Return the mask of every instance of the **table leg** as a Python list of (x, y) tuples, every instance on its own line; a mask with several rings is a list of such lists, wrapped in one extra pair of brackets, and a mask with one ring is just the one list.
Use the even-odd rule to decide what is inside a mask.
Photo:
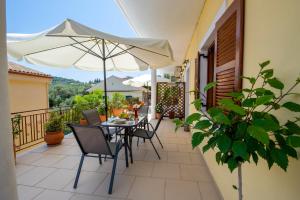
[(130, 128), (126, 128), (125, 131), (125, 139), (124, 137), (125, 142), (127, 145), (129, 149), (129, 153), (131, 161), (131, 163), (133, 163), (132, 148), (132, 144), (131, 146), (132, 140), (130, 139), (129, 140), (128, 142), (128, 138), (130, 138), (130, 133)]
[[(125, 157), (126, 163), (126, 167), (127, 169), (129, 165), (128, 160), (128, 146), (126, 142), (124, 141), (125, 142), (124, 146), (125, 150)], [(124, 140), (125, 140), (125, 139), (124, 138)]]

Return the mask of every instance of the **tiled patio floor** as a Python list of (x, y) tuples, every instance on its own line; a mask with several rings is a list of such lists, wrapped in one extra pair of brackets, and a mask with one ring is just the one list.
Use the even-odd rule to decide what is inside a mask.
[(155, 139), (154, 140), (162, 159), (158, 160), (153, 149), (149, 142), (142, 143), (137, 147), (134, 141), (133, 152), (134, 163), (125, 168), (124, 151), (120, 152), (120, 158), (117, 164), (118, 166), (112, 195), (107, 195), (107, 189), (110, 176), (112, 161), (108, 160), (101, 166), (96, 158), (87, 158), (84, 163), (83, 170), (80, 177), (78, 187), (75, 191), (72, 187), (80, 157), (80, 151), (77, 144), (72, 135), (67, 136), (61, 145), (53, 147), (42, 146), (23, 155), (18, 155), (16, 170), (17, 175), (18, 191), (20, 200), (65, 200), (69, 199), (74, 200), (111, 200), (115, 199), (140, 200), (217, 200), (221, 199), (214, 184), (202, 157), (198, 150), (192, 150), (190, 143), (191, 139), (190, 134), (181, 130), (174, 132), (174, 126), (170, 120), (163, 120), (158, 132), (164, 146), (162, 150)]

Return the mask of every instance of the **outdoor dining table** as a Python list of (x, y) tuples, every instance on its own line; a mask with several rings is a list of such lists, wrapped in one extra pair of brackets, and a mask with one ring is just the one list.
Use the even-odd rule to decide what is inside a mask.
[[(139, 115), (138, 118), (126, 120), (125, 123), (116, 123), (113, 118), (108, 119), (108, 121), (103, 122), (102, 121), (101, 126), (106, 127), (124, 128), (125, 131), (124, 138), (125, 149), (128, 148), (129, 150), (130, 157), (131, 161), (131, 163), (133, 163), (132, 148), (132, 137), (131, 137), (133, 129), (141, 125), (147, 118), (147, 116), (145, 115)], [(128, 161), (126, 158), (126, 167), (128, 167)], [(125, 153), (127, 154), (127, 150), (125, 150)], [(124, 156), (128, 157), (127, 156), (127, 155)]]

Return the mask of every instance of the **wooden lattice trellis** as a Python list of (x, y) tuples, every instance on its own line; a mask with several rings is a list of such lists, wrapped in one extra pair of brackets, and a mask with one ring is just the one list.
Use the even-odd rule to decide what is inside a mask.
[(177, 118), (184, 118), (185, 114), (185, 83), (183, 82), (170, 83), (164, 82), (161, 82), (157, 83), (157, 104), (161, 102), (163, 109), (167, 111), (165, 114), (167, 116), (169, 115), (170, 111), (174, 111), (176, 119)]

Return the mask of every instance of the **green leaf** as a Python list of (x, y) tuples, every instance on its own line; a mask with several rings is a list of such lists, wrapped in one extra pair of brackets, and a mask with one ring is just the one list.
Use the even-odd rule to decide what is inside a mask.
[(257, 165), (258, 161), (258, 159), (259, 159), (257, 154), (254, 152), (251, 153), (252, 157), (252, 158), (256, 165)]
[(300, 134), (300, 127), (294, 122), (289, 121), (284, 125), (288, 128), (288, 132), (291, 134)]
[(268, 79), (267, 82), (271, 87), (281, 90), (284, 88), (284, 84), (276, 78), (271, 78), (273, 79)]
[(188, 124), (191, 124), (195, 121), (200, 120), (201, 116), (201, 114), (199, 113), (194, 113), (190, 115), (189, 115), (186, 120), (187, 125)]
[(279, 129), (280, 128), (279, 125), (280, 124), (278, 124), (271, 119), (254, 119), (253, 121), (253, 125), (256, 126), (263, 128), (266, 131), (275, 131)]
[(227, 164), (228, 164), (228, 168), (229, 168), (232, 173), (234, 169), (238, 167), (238, 163), (235, 159), (231, 157), (228, 161)]
[(219, 165), (220, 164), (221, 158), (222, 153), (221, 152), (217, 152), (216, 155), (216, 161)]
[(272, 165), (273, 167), (274, 162), (273, 158), (272, 158), (270, 150), (266, 150), (266, 160), (268, 164), (269, 169), (271, 169)]
[(240, 141), (235, 141), (232, 146), (232, 150), (234, 154), (235, 157), (239, 157), (237, 156), (244, 158), (242, 159), (246, 160), (248, 159), (247, 146), (244, 142)]
[(205, 93), (206, 92), (210, 89), (216, 86), (218, 84), (215, 82), (210, 82), (212, 83), (208, 83), (204, 88)]
[(296, 150), (288, 145), (284, 145), (282, 148), (283, 151), (285, 151), (285, 153), (292, 157), (296, 159), (298, 159), (298, 154)]
[(213, 118), (212, 119), (218, 123), (229, 125), (231, 124), (231, 123), (228, 117), (223, 113), (221, 109), (213, 107), (208, 110), (209, 115)]
[(269, 143), (269, 137), (266, 131), (262, 128), (258, 126), (256, 126), (252, 125), (248, 127), (247, 131), (250, 135), (251, 136), (264, 144), (268, 145)]
[(244, 99), (244, 94), (241, 92), (232, 92), (227, 95), (230, 96), (238, 100), (242, 99), (243, 97)]
[(224, 135), (223, 135), (219, 137), (217, 141), (218, 147), (219, 148), (221, 152), (226, 153), (229, 149), (231, 146), (231, 140), (228, 136)]
[(295, 148), (300, 147), (300, 137), (296, 136), (288, 136), (287, 138), (287, 142), (290, 146), (295, 147)]
[(268, 70), (264, 70), (260, 73), (262, 73), (265, 79), (271, 78), (273, 75), (274, 74), (273, 69), (266, 69)]
[(292, 102), (287, 102), (285, 103), (281, 106), (291, 111), (296, 112), (300, 112), (300, 104), (299, 104)]
[(242, 103), (242, 106), (245, 107), (253, 107), (255, 105), (256, 99), (257, 98), (249, 98), (245, 99)]
[(254, 77), (249, 77), (243, 76), (240, 78), (247, 79), (252, 85), (255, 84), (256, 80)]
[(279, 149), (275, 148), (271, 150), (271, 156), (275, 163), (285, 171), (286, 171), (288, 164), (288, 160), (287, 156), (285, 152)]
[(271, 95), (266, 95), (259, 97), (256, 99), (256, 103), (255, 103), (258, 107), (258, 105), (262, 105), (270, 102), (273, 98), (273, 96)]
[(197, 99), (191, 103), (194, 104), (196, 110), (200, 111), (202, 107), (202, 100), (200, 99)]
[(193, 134), (192, 137), (192, 147), (194, 148), (198, 146), (200, 144), (201, 144), (204, 138), (204, 134), (201, 132), (197, 132)]
[(246, 122), (241, 122), (237, 124), (237, 130), (236, 128), (235, 138), (238, 139), (243, 138), (246, 132), (247, 132), (247, 128), (248, 126)]
[(243, 116), (244, 114), (245, 116), (246, 112), (243, 108), (236, 104), (230, 99), (221, 99), (219, 102), (221, 106), (222, 106), (226, 109), (230, 111), (232, 111), (238, 114)]
[(264, 62), (259, 64), (259, 65), (261, 68), (265, 68), (266, 66), (270, 64), (270, 60), (268, 60)]
[(175, 131), (179, 130), (177, 129), (179, 128), (185, 123), (181, 120), (177, 118), (176, 117), (173, 121), (174, 124), (175, 122), (176, 128), (175, 126)]
[(200, 120), (202, 121), (198, 121), (195, 125), (194, 128), (197, 129), (205, 129), (211, 126), (211, 124), (209, 120)]

